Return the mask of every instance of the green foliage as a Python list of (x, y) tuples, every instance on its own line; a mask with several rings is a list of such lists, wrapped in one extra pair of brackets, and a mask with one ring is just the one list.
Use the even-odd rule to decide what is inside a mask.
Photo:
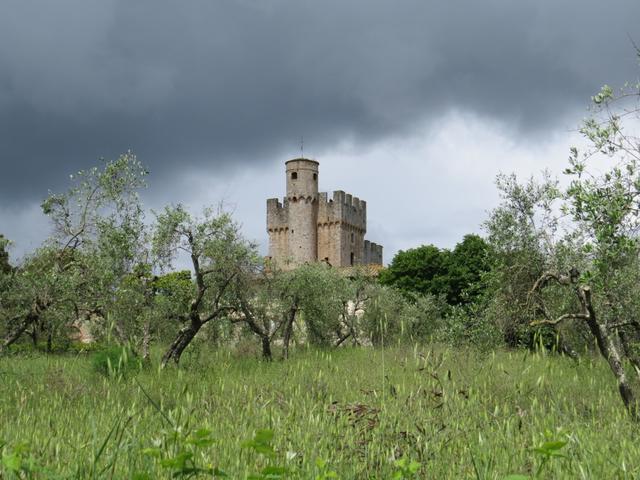
[(414, 297), (413, 301), (405, 303), (402, 310), (402, 335), (411, 343), (424, 343), (434, 340), (437, 336), (437, 332), (444, 326), (446, 321), (445, 314), (449, 309), (444, 297), (435, 297), (431, 295), (422, 295)]
[(183, 307), (186, 302), (186, 298), (192, 293), (193, 285), (190, 270), (181, 270), (172, 272), (156, 277), (154, 281), (157, 294), (162, 297), (169, 303), (182, 305)]
[(391, 343), (398, 339), (402, 331), (402, 323), (404, 319), (403, 312), (405, 305), (408, 303), (399, 291), (386, 287), (379, 287), (370, 291), (368, 300), (364, 308), (364, 312), (362, 315), (362, 329), (372, 344), (378, 346)]
[(49, 347), (46, 342), (39, 341), (35, 346), (32, 341), (28, 339), (24, 339), (18, 342), (13, 343), (7, 350), (7, 354), (12, 355), (23, 356), (36, 355), (43, 352), (48, 353), (74, 355), (81, 355), (93, 353), (102, 349), (104, 346), (97, 342), (87, 343), (72, 341), (67, 337), (63, 337), (61, 343), (55, 342)]
[[(569, 186), (562, 191), (547, 177), (540, 183), (518, 184), (513, 177), (499, 177), (499, 185), (504, 194), (502, 205), (494, 211), (488, 223), (489, 237), (498, 255), (493, 306), (502, 320), (507, 335), (516, 332), (524, 319), (530, 326), (547, 325), (554, 326), (572, 319), (582, 331), (588, 331), (618, 382), (618, 389), (627, 410), (637, 420), (640, 416), (637, 406), (639, 393), (637, 377), (626, 372), (628, 362), (638, 372), (640, 361), (637, 353), (640, 342), (640, 325), (637, 320), (640, 292), (640, 244), (638, 240), (640, 189), (640, 136), (629, 132), (627, 127), (637, 128), (640, 111), (638, 104), (640, 89), (637, 85), (617, 96), (607, 85), (593, 99), (595, 108), (594, 115), (585, 121), (580, 131), (592, 143), (584, 154), (572, 147), (568, 167), (564, 172), (570, 179)], [(558, 328), (556, 337), (564, 350), (576, 357), (563, 331)], [(537, 335), (540, 339), (547, 332), (538, 330)]]
[(413, 460), (406, 458), (402, 458), (395, 461), (395, 467), (398, 469), (393, 473), (392, 480), (402, 480), (415, 478), (419, 478), (418, 475), (419, 469), (420, 471), (421, 464)]
[(203, 274), (218, 280), (227, 276), (231, 272), (235, 272), (244, 267), (253, 268), (253, 264), (257, 259), (257, 254), (254, 245), (243, 238), (238, 225), (229, 213), (211, 208), (205, 208), (201, 217), (197, 217), (191, 214), (181, 205), (173, 207), (166, 207), (163, 212), (157, 214), (155, 229), (152, 241), (154, 256), (162, 266), (170, 267), (175, 258), (178, 251), (184, 251), (196, 257)]
[[(161, 446), (145, 448), (141, 451), (142, 455), (151, 458), (161, 470), (167, 472), (171, 478), (191, 478), (203, 476), (211, 478), (227, 478), (227, 474), (219, 468), (211, 465), (202, 465), (198, 463), (200, 453), (215, 444), (216, 440), (211, 430), (203, 428), (191, 433), (183, 433), (181, 428), (163, 432), (163, 438), (157, 443)], [(137, 478), (142, 479), (151, 478), (146, 472), (137, 472)]]
[(447, 312), (447, 316), (439, 325), (439, 327), (434, 336), (437, 340), (446, 344), (459, 347), (464, 346), (471, 346), (482, 351), (487, 351), (494, 348), (499, 348), (504, 345), (502, 333), (491, 317), (487, 315), (486, 310), (482, 304), (473, 304), (466, 306), (455, 306), (450, 308)]
[(348, 279), (338, 271), (320, 263), (304, 265), (286, 274), (283, 279), (285, 291), (282, 292), (286, 296), (295, 298), (301, 312), (308, 340), (311, 345), (322, 346), (332, 345), (334, 338), (334, 332), (339, 328), (340, 316), (345, 307), (344, 303), (350, 295)]
[[(372, 295), (364, 314), (374, 344), (378, 344), (381, 332), (375, 333), (374, 325), (385, 326), (387, 336), (392, 337), (400, 331), (413, 340), (437, 339), (452, 345), (471, 344), (484, 349), (501, 343), (499, 334), (492, 321), (486, 317), (486, 307), (490, 294), (496, 259), (492, 246), (477, 235), (467, 235), (451, 251), (431, 246), (424, 246), (398, 253), (389, 267), (380, 273), (380, 282), (394, 290), (382, 290)], [(396, 295), (396, 291), (401, 292), (410, 302), (404, 301)]]
[(181, 204), (174, 207), (166, 207), (163, 212), (157, 214), (152, 239), (152, 256), (160, 267), (169, 268), (179, 252), (186, 252), (191, 260), (192, 273), (194, 278), (194, 287), (186, 297), (186, 284), (179, 282), (175, 291), (181, 295), (181, 305), (189, 305), (188, 311), (178, 312), (178, 318), (185, 326), (179, 330), (175, 340), (164, 355), (163, 360), (165, 366), (170, 359), (178, 363), (182, 353), (195, 337), (204, 325), (215, 331), (220, 331), (222, 321), (228, 319), (232, 312), (237, 311), (239, 301), (247, 284), (247, 277), (253, 275), (258, 271), (261, 261), (254, 244), (245, 240), (240, 231), (239, 226), (227, 212), (205, 207), (202, 216), (197, 217), (188, 212)]
[(125, 346), (115, 345), (106, 346), (92, 355), (92, 365), (94, 371), (106, 377), (121, 377), (133, 375), (139, 372), (142, 367), (141, 359), (129, 348)]
[(442, 314), (445, 303), (443, 299), (438, 299), (431, 295), (422, 295), (416, 296), (410, 301), (394, 288), (378, 285), (371, 285), (366, 293), (367, 300), (363, 307), (362, 317), (359, 325), (371, 344), (378, 346), (395, 342), (402, 340), (414, 342), (421, 342), (431, 340), (442, 323)]
[(151, 285), (154, 293), (151, 313), (157, 334), (160, 339), (169, 340), (175, 333), (175, 329), (179, 319), (184, 318), (188, 311), (190, 302), (194, 295), (195, 286), (191, 276), (191, 272), (187, 270), (181, 270), (168, 273), (154, 277), (153, 281)]
[(479, 236), (470, 234), (465, 236), (462, 241), (456, 245), (453, 251), (442, 249), (429, 245), (398, 252), (387, 269), (383, 270), (380, 275), (380, 282), (385, 285), (395, 286), (407, 295), (425, 295), (444, 296), (450, 305), (458, 305), (472, 302), (481, 292), (481, 276), (491, 268), (491, 251), (487, 243)]
[(101, 168), (95, 167), (71, 176), (71, 185), (66, 192), (52, 194), (42, 202), (43, 213), (48, 216), (54, 232), (44, 245), (28, 256), (15, 270), (10, 283), (3, 292), (3, 307), (0, 318), (5, 335), (5, 343), (0, 345), (0, 350), (14, 342), (25, 332), (31, 333), (35, 344), (40, 337), (46, 337), (49, 348), (54, 342), (61, 343), (74, 328), (74, 323), (90, 317), (104, 319), (113, 305), (114, 295), (123, 280), (144, 257), (145, 233), (142, 208), (138, 198), (138, 190), (145, 186), (146, 171), (133, 154), (127, 153), (114, 160), (105, 162)]
[(568, 443), (567, 441), (551, 440), (552, 433), (546, 430), (545, 435), (548, 439), (542, 443), (537, 447), (533, 448), (532, 450), (541, 460), (533, 476), (526, 475), (514, 474), (505, 477), (505, 480), (527, 480), (535, 478), (545, 478), (540, 476), (544, 471), (546, 465), (550, 462), (559, 459), (565, 459), (568, 457), (560, 452)]
[(38, 464), (32, 453), (28, 443), (23, 442), (17, 444), (12, 447), (6, 447), (2, 448), (2, 452), (1, 463), (4, 471), (16, 478), (32, 478), (36, 475), (44, 471)]
[(531, 321), (538, 319), (537, 312), (532, 308), (529, 293), (536, 280), (547, 270), (564, 266), (555, 253), (558, 249), (558, 206), (561, 196), (557, 181), (545, 172), (539, 182), (532, 178), (521, 184), (515, 175), (498, 175), (496, 182), (502, 200), (501, 204), (491, 212), (490, 217), (484, 225), (488, 233), (488, 241), (494, 254), (494, 269), (483, 279), (487, 284), (487, 294), (483, 300), (486, 318), (501, 332), (504, 343), (512, 347), (523, 346), (534, 349), (534, 338), (538, 329), (530, 326)]
[(270, 430), (258, 430), (252, 439), (243, 443), (241, 447), (246, 448), (267, 459), (267, 465), (262, 468), (259, 473), (255, 473), (248, 475), (247, 480), (265, 480), (286, 478), (289, 471), (286, 467), (282, 466), (278, 460), (278, 456), (272, 444), (274, 432)]
[(438, 295), (442, 293), (448, 293), (448, 285), (446, 281), (449, 252), (438, 248), (432, 245), (427, 245), (404, 251), (400, 251), (396, 254), (388, 268), (380, 273), (381, 284), (394, 286), (407, 294), (414, 293)]
[(462, 241), (456, 245), (450, 256), (447, 275), (447, 282), (449, 286), (449, 292), (448, 300), (451, 305), (465, 305), (473, 303), (484, 293), (485, 284), (482, 277), (493, 268), (494, 260), (494, 254), (488, 243), (481, 236), (469, 234), (464, 236)]
[(327, 480), (339, 478), (336, 472), (329, 467), (327, 461), (318, 457), (315, 462), (318, 472), (318, 473), (314, 478), (317, 480)]
[(12, 268), (9, 262), (9, 255), (6, 250), (10, 243), (1, 233), (0, 235), (0, 275), (5, 275), (11, 272)]
[[(587, 355), (578, 361), (559, 356), (517, 351), (478, 352), (474, 349), (412, 346), (299, 351), (287, 362), (262, 362), (253, 358), (240, 358), (228, 351), (206, 345), (197, 364), (185, 363), (180, 370), (169, 372), (152, 367), (113, 382), (91, 369), (92, 357), (39, 355), (0, 358), (0, 374), (9, 388), (0, 390), (0, 456), (12, 457), (14, 450), (20, 450), (21, 464), (33, 469), (32, 478), (169, 478), (203, 469), (191, 478), (211, 478), (211, 469), (223, 470), (229, 478), (245, 479), (250, 475), (270, 474), (266, 467), (287, 468), (286, 478), (392, 478), (400, 472), (407, 478), (503, 478), (512, 473), (534, 476), (547, 455), (536, 448), (566, 456), (553, 455), (540, 471), (539, 478), (636, 478), (640, 473), (639, 430), (620, 407), (615, 390), (601, 387), (611, 381), (605, 360)], [(0, 463), (0, 478), (18, 478)], [(562, 448), (553, 450), (547, 442), (567, 441)], [(244, 439), (266, 454), (242, 447)], [(270, 438), (255, 433), (266, 429), (274, 433)]]

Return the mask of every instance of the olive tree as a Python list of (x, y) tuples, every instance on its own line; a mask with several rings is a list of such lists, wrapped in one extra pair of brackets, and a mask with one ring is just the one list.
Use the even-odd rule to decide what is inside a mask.
[(272, 359), (272, 341), (279, 335), (282, 340), (282, 358), (288, 358), (290, 345), (296, 333), (306, 342), (313, 345), (328, 346), (344, 341), (342, 323), (348, 316), (343, 306), (351, 291), (349, 282), (343, 274), (325, 264), (317, 263), (302, 265), (292, 270), (284, 271), (271, 268), (262, 270), (259, 275), (241, 275), (235, 284), (236, 292), (234, 296), (236, 305), (231, 319), (232, 323), (244, 325), (251, 333), (260, 339), (263, 359)]
[[(637, 319), (640, 308), (640, 241), (640, 138), (632, 132), (640, 118), (640, 85), (633, 85), (617, 94), (607, 86), (594, 99), (594, 115), (584, 123), (581, 132), (591, 144), (582, 154), (576, 148), (572, 148), (568, 167), (564, 172), (570, 179), (569, 186), (562, 192), (560, 210), (566, 221), (564, 234), (547, 252), (541, 251), (543, 257), (536, 268), (545, 267), (528, 291), (533, 325), (548, 325), (557, 327), (567, 322), (573, 322), (588, 330), (616, 380), (623, 403), (634, 419), (640, 420), (638, 405), (640, 378), (640, 358), (637, 353), (640, 342), (640, 324)], [(554, 232), (548, 227), (543, 232), (549, 236)], [(629, 366), (634, 366), (635, 374), (629, 372)]]
[[(289, 322), (294, 322), (298, 307), (295, 295), (287, 287), (286, 274), (279, 271), (270, 271), (262, 269), (259, 274), (238, 276), (238, 280), (235, 284), (236, 291), (233, 300), (235, 304), (234, 314), (231, 318), (231, 323), (244, 325), (251, 333), (259, 338), (261, 346), (263, 359), (269, 361), (273, 359), (272, 342), (275, 336), (284, 328), (290, 331)], [(288, 345), (290, 338), (290, 333), (284, 351), (283, 357), (288, 357)]]
[[(239, 282), (240, 289), (235, 298), (238, 304), (231, 322), (244, 325), (261, 340), (263, 357), (268, 360), (272, 357), (271, 344), (274, 338), (282, 339), (282, 358), (288, 358), (291, 343), (297, 338), (307, 344), (325, 347), (338, 347), (348, 343), (354, 345), (378, 343), (380, 329), (389, 332), (400, 331), (404, 317), (396, 307), (401, 304), (403, 308), (409, 304), (400, 294), (391, 288), (380, 286), (370, 274), (359, 268), (345, 270), (335, 269), (323, 263), (304, 264), (295, 269), (284, 271), (269, 269), (262, 272), (259, 276), (243, 277), (249, 281)], [(390, 296), (394, 296), (396, 303), (385, 301)], [(380, 308), (384, 303), (388, 308)]]
[[(638, 234), (640, 230), (640, 137), (629, 130), (638, 126), (632, 122), (640, 119), (640, 109), (637, 105), (640, 98), (640, 84), (627, 88), (618, 95), (607, 85), (594, 97), (595, 115), (586, 121), (581, 131), (591, 143), (591, 148), (581, 155), (575, 147), (571, 150), (570, 164), (565, 173), (570, 176), (571, 182), (566, 192), (564, 210), (575, 223), (575, 235), (580, 237), (581, 253), (590, 261), (586, 269), (574, 268), (568, 272), (549, 271), (544, 273), (533, 286), (532, 293), (540, 306), (545, 306), (539, 293), (552, 283), (564, 286), (573, 294), (577, 308), (563, 312), (555, 318), (546, 318), (538, 322), (555, 325), (570, 319), (584, 322), (595, 338), (599, 351), (606, 360), (617, 381), (620, 394), (625, 405), (634, 418), (640, 419), (638, 407), (638, 386), (640, 378), (640, 359), (637, 354), (637, 345), (640, 338), (640, 324), (637, 319), (639, 309), (640, 247)], [(636, 367), (636, 379), (630, 378), (625, 367), (629, 361)]]
[[(59, 266), (62, 262), (57, 256), (57, 252), (46, 248), (42, 248), (26, 257), (22, 265), (12, 273), (3, 276), (2, 307), (0, 313), (4, 330), (2, 343), (0, 343), (0, 352), (4, 351), (21, 337), (28, 329), (34, 343), (38, 342), (38, 334), (50, 319), (45, 316), (53, 306), (65, 307), (69, 311), (70, 304), (66, 300), (70, 292), (68, 288), (70, 278), (61, 279), (58, 271), (64, 268)], [(49, 339), (53, 334), (53, 329), (49, 328)]]
[(123, 277), (137, 261), (144, 226), (138, 192), (145, 184), (146, 170), (133, 154), (127, 153), (112, 161), (106, 161), (101, 168), (97, 167), (71, 175), (72, 186), (65, 193), (49, 195), (42, 205), (43, 213), (49, 217), (54, 231), (42, 247), (25, 259), (15, 270), (10, 297), (10, 308), (2, 311), (5, 328), (4, 338), (0, 346), (1, 353), (29, 329), (34, 337), (38, 327), (47, 331), (49, 346), (55, 329), (65, 332), (78, 317), (90, 315), (106, 316), (104, 311), (111, 299), (111, 294)]
[(562, 194), (557, 180), (545, 171), (539, 181), (532, 178), (520, 183), (515, 175), (498, 175), (496, 181), (501, 199), (500, 205), (492, 211), (484, 225), (493, 254), (493, 269), (484, 279), (487, 285), (487, 294), (484, 300), (485, 314), (501, 332), (504, 343), (510, 347), (533, 346), (535, 330), (528, 324), (537, 317), (529, 301), (529, 289), (543, 272), (554, 267), (556, 246), (561, 235), (558, 214)]
[(192, 288), (188, 311), (178, 316), (183, 325), (161, 360), (164, 367), (172, 359), (177, 365), (182, 354), (204, 325), (222, 321), (238, 307), (233, 293), (237, 292), (234, 284), (248, 271), (255, 269), (257, 256), (256, 247), (242, 237), (238, 226), (229, 214), (209, 208), (205, 209), (201, 217), (194, 217), (182, 205), (167, 207), (157, 216), (152, 243), (152, 251), (162, 266), (170, 266), (181, 253), (188, 257), (194, 282)]

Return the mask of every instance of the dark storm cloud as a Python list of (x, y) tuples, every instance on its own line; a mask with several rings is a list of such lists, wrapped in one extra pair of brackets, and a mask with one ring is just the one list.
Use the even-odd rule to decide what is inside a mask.
[(516, 2), (512, 0), (382, 1), (170, 1), (80, 0), (39, 1), (5, 0), (0, 8), (0, 201), (4, 204), (40, 197), (75, 170), (92, 164), (98, 156), (112, 157), (131, 147), (154, 172), (154, 182), (164, 182), (178, 170), (191, 168), (222, 172), (257, 162), (271, 161), (281, 151), (293, 152), (299, 135), (310, 137), (317, 151), (346, 137), (364, 143), (409, 130), (416, 122), (437, 121), (449, 110), (466, 110), (501, 121), (520, 129), (523, 135), (535, 135), (556, 127), (565, 113), (586, 104), (590, 95), (603, 83), (619, 84), (638, 75), (629, 36), (640, 41), (640, 1), (618, 0), (606, 3), (581, 0)]

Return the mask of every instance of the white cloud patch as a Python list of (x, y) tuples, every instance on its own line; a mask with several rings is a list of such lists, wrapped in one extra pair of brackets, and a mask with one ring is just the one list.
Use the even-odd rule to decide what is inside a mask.
[(23, 205), (10, 208), (0, 207), (0, 232), (12, 242), (9, 248), (10, 260), (13, 265), (26, 254), (32, 252), (39, 247), (50, 232), (50, 226), (47, 219), (43, 214), (40, 206), (37, 202)]
[[(547, 168), (558, 175), (565, 165), (569, 147), (581, 140), (567, 129), (545, 139), (523, 140), (517, 133), (502, 124), (464, 112), (451, 112), (435, 125), (431, 123), (415, 129), (410, 135), (389, 138), (364, 148), (347, 139), (332, 148), (313, 151), (313, 139), (307, 139), (307, 156), (320, 161), (320, 191), (343, 190), (367, 201), (368, 217), (368, 239), (385, 245), (385, 261), (389, 262), (398, 250), (431, 243), (443, 247), (452, 247), (467, 233), (481, 233), (481, 224), (499, 201), (494, 179), (499, 172), (514, 172), (523, 177), (538, 174)], [(266, 198), (285, 196), (284, 162), (298, 155), (294, 152), (220, 177), (210, 171), (194, 171), (186, 173), (175, 182), (175, 188), (164, 192), (172, 202), (180, 201), (196, 212), (206, 205), (224, 204), (242, 225), (247, 238), (258, 241), (263, 254), (267, 253), (266, 214)]]

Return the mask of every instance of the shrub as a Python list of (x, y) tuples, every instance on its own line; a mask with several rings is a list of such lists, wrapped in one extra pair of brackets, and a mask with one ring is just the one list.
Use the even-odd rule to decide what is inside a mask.
[(491, 320), (487, 317), (482, 309), (473, 305), (469, 307), (461, 306), (452, 307), (443, 322), (441, 327), (436, 334), (438, 340), (453, 346), (471, 346), (484, 350), (494, 348), (502, 344), (502, 333)]
[(95, 353), (93, 357), (93, 367), (95, 371), (107, 377), (122, 376), (127, 376), (139, 372), (142, 367), (142, 361), (129, 347), (118, 345), (111, 345)]

